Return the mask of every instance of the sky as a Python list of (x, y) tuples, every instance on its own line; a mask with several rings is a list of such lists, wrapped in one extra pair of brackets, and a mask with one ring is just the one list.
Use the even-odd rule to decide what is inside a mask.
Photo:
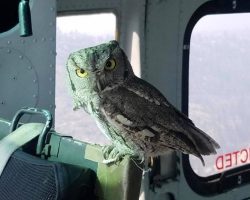
[(224, 31), (237, 31), (245, 29), (250, 29), (250, 14), (248, 13), (242, 13), (240, 14), (223, 14), (211, 15), (207, 15), (203, 17), (199, 20), (195, 26), (195, 31), (200, 32), (208, 32), (221, 30)]
[(116, 18), (114, 14), (110, 13), (107, 13), (103, 14), (94, 14), (78, 15), (63, 17), (58, 17), (57, 20), (57, 26), (62, 32), (67, 33), (77, 31), (81, 33), (85, 33), (93, 35), (97, 35), (110, 34), (110, 31), (113, 30), (115, 31), (116, 23)]

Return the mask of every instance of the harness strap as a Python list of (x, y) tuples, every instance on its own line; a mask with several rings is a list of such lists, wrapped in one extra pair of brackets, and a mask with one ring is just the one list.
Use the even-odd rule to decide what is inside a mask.
[(15, 151), (22, 146), (30, 141), (41, 133), (44, 127), (44, 124), (40, 123), (26, 123), (28, 124), (24, 124), (20, 127), (6, 136), (1, 140), (0, 141), (0, 177), (9, 159), (14, 152)]

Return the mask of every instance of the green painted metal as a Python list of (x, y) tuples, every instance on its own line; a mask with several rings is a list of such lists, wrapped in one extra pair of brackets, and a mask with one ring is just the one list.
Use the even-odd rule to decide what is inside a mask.
[(30, 12), (29, 1), (27, 0), (21, 0), (19, 4), (18, 11), (19, 20), (20, 32), (20, 36), (24, 37), (31, 36), (32, 34), (31, 14)]
[(23, 108), (18, 111), (17, 112), (13, 118), (10, 129), (10, 132), (13, 132), (17, 127), (20, 120), (22, 116), (26, 114), (33, 115), (40, 115), (44, 117), (45, 118), (45, 122), (44, 127), (38, 139), (36, 154), (38, 155), (42, 154), (42, 151), (47, 141), (46, 142), (46, 138), (48, 138), (50, 134), (49, 132), (52, 126), (53, 120), (52, 114), (47, 110), (43, 109), (28, 107), (24, 108)]
[[(74, 165), (80, 167), (84, 169), (88, 168), (93, 170), (97, 174), (96, 189), (95, 187), (96, 195), (99, 200), (138, 200), (139, 196), (141, 183), (142, 173), (141, 164), (133, 160), (127, 156), (119, 163), (108, 165), (103, 163), (104, 158), (103, 158), (101, 146), (88, 144), (80, 141), (75, 140), (71, 137), (61, 135), (52, 130), (50, 133), (51, 135), (47, 145), (46, 143), (43, 150), (46, 158), (51, 161), (61, 162)], [(0, 118), (0, 138), (2, 138), (8, 134), (10, 129), (11, 123), (8, 121)]]
[(139, 197), (142, 173), (141, 167), (139, 163), (135, 163), (130, 157), (125, 157), (120, 163), (109, 165), (103, 163), (104, 157), (103, 159), (102, 153), (101, 146), (97, 145), (93, 145), (78, 141), (70, 137), (64, 136), (60, 136), (58, 133), (54, 132), (51, 136), (50, 142), (49, 143), (50, 147), (46, 149), (50, 149), (49, 155), (48, 159), (54, 161), (72, 164), (85, 168), (89, 168), (96, 172), (97, 176), (96, 189), (96, 194), (98, 197), (98, 199), (109, 200), (138, 200)]

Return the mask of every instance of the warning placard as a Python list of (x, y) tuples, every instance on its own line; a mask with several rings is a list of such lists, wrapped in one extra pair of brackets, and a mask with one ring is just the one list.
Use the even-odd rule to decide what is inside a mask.
[(250, 163), (250, 148), (243, 148), (243, 149), (236, 151), (220, 155), (216, 158), (215, 163), (215, 168), (220, 171), (223, 170), (235, 167), (248, 163)]

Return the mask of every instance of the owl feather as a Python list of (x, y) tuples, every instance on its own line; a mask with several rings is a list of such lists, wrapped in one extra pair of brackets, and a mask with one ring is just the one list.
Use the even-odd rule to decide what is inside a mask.
[(68, 77), (75, 107), (76, 108), (84, 108), (96, 121), (98, 126), (101, 130), (113, 143), (111, 147), (105, 148), (104, 155), (107, 160), (116, 160), (127, 154), (137, 157), (142, 160), (150, 156), (156, 156), (163, 155), (171, 149), (196, 156), (204, 163), (202, 155), (216, 154), (216, 149), (220, 147), (217, 142), (204, 132), (195, 126), (191, 120), (172, 105), (157, 89), (147, 82), (135, 76), (131, 66), (124, 52), (116, 41), (110, 41), (110, 42), (77, 51), (70, 55), (67, 64)]

